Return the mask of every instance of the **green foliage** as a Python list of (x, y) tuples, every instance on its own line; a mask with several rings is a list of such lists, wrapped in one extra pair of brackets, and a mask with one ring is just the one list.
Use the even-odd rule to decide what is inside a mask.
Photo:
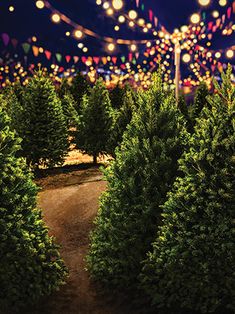
[(183, 177), (177, 179), (173, 190), (163, 208), (163, 224), (153, 245), (153, 250), (149, 255), (144, 267), (141, 278), (143, 287), (153, 303), (160, 307), (168, 307), (172, 309), (187, 309), (191, 311), (195, 310), (204, 313), (212, 313), (216, 311), (223, 314), (228, 307), (235, 311), (235, 230), (234, 225), (235, 217), (235, 90), (230, 81), (231, 67), (227, 75), (223, 74), (223, 84), (221, 88), (216, 84), (219, 93), (208, 98), (211, 108), (204, 107), (203, 114), (196, 124), (195, 132), (190, 141), (191, 147), (183, 156), (180, 162)]
[(134, 114), (133, 118), (125, 133), (121, 148), (117, 150), (115, 160), (105, 172), (105, 176), (108, 183), (107, 191), (102, 196), (98, 216), (95, 222), (95, 229), (92, 234), (90, 250), (87, 260), (91, 276), (105, 285), (117, 289), (136, 288), (137, 278), (141, 269), (141, 263), (145, 258), (146, 253), (150, 250), (152, 241), (154, 240), (157, 227), (161, 222), (161, 205), (165, 201), (167, 193), (171, 187), (178, 172), (177, 160), (181, 156), (184, 144), (186, 132), (184, 127), (185, 123), (177, 107), (174, 97), (164, 92), (160, 75), (153, 78), (154, 84), (148, 92), (139, 95), (139, 102), (140, 110)]
[(120, 108), (118, 109), (114, 109), (114, 118), (112, 130), (112, 136), (110, 137), (109, 148), (109, 153), (113, 156), (115, 156), (115, 150), (117, 146), (120, 146), (123, 139), (123, 135), (127, 128), (127, 127), (131, 121), (134, 111), (136, 111), (136, 106), (133, 94), (134, 94), (132, 90), (126, 89), (123, 95), (122, 100), (122, 104)]
[(90, 86), (88, 82), (82, 74), (78, 72), (74, 78), (73, 77), (72, 83), (69, 90), (72, 95), (74, 99), (76, 104), (75, 108), (80, 115), (81, 105), (81, 104), (83, 96), (84, 95), (89, 93)]
[(61, 102), (56, 93), (55, 88), (50, 78), (46, 77), (39, 71), (29, 82), (29, 84), (25, 87), (25, 91), (23, 95), (23, 119), (24, 119), (20, 135), (23, 139), (22, 143), (23, 155), (27, 160), (28, 164), (37, 167), (40, 165), (51, 167), (57, 164), (62, 164), (67, 153), (68, 147), (68, 135), (65, 118), (63, 112)]
[(201, 82), (198, 88), (197, 88), (195, 96), (193, 105), (190, 112), (191, 118), (193, 125), (195, 125), (196, 121), (196, 120), (200, 115), (204, 107), (206, 107), (210, 108), (210, 105), (208, 101), (207, 100), (207, 96), (209, 95), (209, 91), (206, 83), (205, 82)]
[(124, 89), (118, 84), (109, 92), (112, 107), (115, 109), (119, 110), (121, 108), (123, 100)]
[(109, 96), (108, 91), (105, 86), (102, 79), (99, 79), (91, 90), (89, 96), (85, 95), (83, 98), (80, 117), (79, 122), (78, 130), (76, 138), (77, 143), (77, 147), (87, 154), (92, 155), (94, 159), (94, 163), (98, 162), (97, 161), (98, 154), (106, 154), (112, 126), (112, 109)]
[(11, 307), (13, 314), (13, 309), (19, 309), (19, 307), (35, 302), (44, 295), (48, 295), (59, 287), (63, 283), (67, 272), (63, 262), (60, 257), (57, 245), (55, 245), (53, 237), (49, 237), (47, 228), (42, 219), (42, 215), (40, 210), (36, 208), (37, 198), (37, 188), (32, 181), (31, 175), (26, 169), (25, 161), (16, 157), (16, 153), (20, 148), (20, 142), (14, 132), (10, 131), (10, 127), (11, 122), (5, 111), (0, 108), (0, 310)]

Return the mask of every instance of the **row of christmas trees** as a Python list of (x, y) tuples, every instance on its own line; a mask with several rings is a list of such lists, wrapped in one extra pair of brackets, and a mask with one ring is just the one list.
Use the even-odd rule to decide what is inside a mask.
[[(154, 76), (152, 86), (148, 91), (135, 93), (129, 86), (122, 92), (117, 88), (111, 94), (112, 104), (108, 92), (100, 80), (92, 89), (88, 88), (84, 97), (76, 97), (74, 85), (68, 86), (65, 82), (57, 92), (50, 79), (39, 72), (23, 90), (20, 86), (6, 89), (0, 96), (0, 238), (0, 308), (10, 306), (17, 307), (36, 300), (43, 295), (49, 294), (64, 282), (67, 272), (53, 239), (49, 236), (36, 203), (37, 190), (25, 163), (25, 157), (29, 166), (50, 166), (62, 162), (68, 148), (68, 132), (75, 125), (73, 136), (83, 150), (96, 157), (100, 153), (110, 153), (116, 158), (105, 171), (108, 187), (102, 197), (95, 230), (92, 234), (90, 252), (87, 258), (88, 267), (93, 278), (109, 287), (147, 297), (150, 304), (166, 308), (183, 308), (208, 313), (224, 307), (235, 309), (234, 300), (235, 289), (234, 285), (235, 245), (234, 241), (235, 173), (235, 104), (234, 100), (235, 90), (230, 81), (231, 71), (223, 76), (223, 86), (216, 85), (217, 93), (206, 98), (202, 95), (208, 92), (202, 84), (190, 113), (182, 100), (177, 106), (174, 96), (164, 88), (160, 74)], [(117, 93), (121, 94), (119, 102)]]
[[(173, 95), (165, 91), (160, 75), (153, 78), (153, 84), (147, 92), (139, 93), (138, 98), (139, 109), (135, 112), (124, 136), (122, 144), (116, 151), (116, 158), (105, 171), (108, 187), (101, 199), (98, 215), (95, 221), (95, 228), (91, 236), (90, 252), (87, 258), (88, 268), (93, 278), (109, 289), (127, 293), (133, 299), (146, 299), (157, 312), (161, 309), (169, 309), (169, 313), (178, 313), (183, 311), (207, 313), (224, 313), (228, 310), (235, 311), (235, 89), (231, 82), (231, 67), (223, 78), (222, 88), (215, 82), (216, 93), (204, 99), (194, 109), (199, 115), (194, 125), (185, 119), (177, 106)], [(198, 109), (203, 106), (202, 112)]]
[[(55, 87), (51, 79), (39, 70), (31, 80), (27, 86), (23, 87), (19, 84), (9, 86), (1, 92), (5, 101), (5, 108), (12, 121), (12, 127), (17, 133), (22, 140), (21, 145), (21, 156), (25, 157), (28, 165), (34, 168), (38, 168), (39, 166), (52, 167), (63, 163), (70, 148), (75, 147), (92, 156), (95, 163), (99, 154), (108, 154), (114, 157), (116, 147), (120, 145), (127, 126), (130, 122), (134, 112), (139, 111), (139, 99), (141, 92), (135, 92), (128, 83), (122, 88), (118, 86), (111, 91), (107, 90), (102, 80), (98, 80), (95, 86), (91, 87), (82, 76), (78, 74), (74, 79), (70, 85), (65, 78), (59, 87)], [(206, 102), (206, 96), (210, 93), (204, 83), (198, 89), (194, 104), (189, 110), (182, 95), (178, 105), (186, 120), (188, 129), (192, 131), (195, 119), (200, 113), (203, 106)], [(71, 147), (71, 143), (76, 144)]]

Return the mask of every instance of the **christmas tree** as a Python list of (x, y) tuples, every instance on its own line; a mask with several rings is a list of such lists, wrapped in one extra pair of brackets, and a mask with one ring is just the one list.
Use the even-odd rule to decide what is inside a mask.
[(107, 191), (102, 195), (98, 216), (95, 222), (95, 229), (92, 233), (90, 251), (87, 258), (89, 271), (94, 279), (115, 289), (134, 288), (138, 282), (137, 278), (141, 270), (141, 264), (150, 248), (155, 236), (157, 227), (161, 222), (161, 206), (164, 202), (167, 194), (178, 174), (177, 160), (181, 155), (184, 147), (185, 135), (184, 121), (178, 109), (173, 95), (164, 91), (160, 74), (153, 78), (154, 84), (148, 92), (139, 95), (139, 102), (140, 110), (134, 114), (131, 124), (127, 128), (121, 147), (116, 153), (116, 159), (105, 172), (108, 183)]
[(141, 278), (144, 289), (152, 302), (160, 307), (194, 310), (204, 313), (225, 313), (227, 307), (235, 311), (235, 243), (234, 239), (235, 195), (235, 90), (230, 81), (231, 67), (225, 76), (223, 73), (223, 83), (221, 88), (216, 82), (218, 93), (212, 97), (208, 98), (211, 108), (204, 107), (202, 116), (198, 121), (195, 128), (195, 133), (190, 141), (191, 147), (184, 155), (180, 163), (183, 176), (177, 179), (173, 190), (163, 208), (163, 222), (156, 240), (153, 245), (153, 250), (145, 264)]
[(80, 115), (80, 109), (83, 96), (84, 95), (89, 93), (90, 85), (82, 74), (78, 72), (74, 78), (73, 77), (72, 83), (69, 90), (72, 95), (74, 99), (76, 104), (75, 108)]
[(69, 142), (73, 142), (75, 137), (77, 128), (79, 121), (78, 114), (76, 110), (75, 109), (76, 104), (71, 94), (70, 93), (66, 93), (62, 98), (61, 101), (63, 112), (65, 118), (68, 131), (71, 141)]
[[(36, 207), (37, 199), (37, 188), (33, 182), (30, 174), (27, 170), (24, 160), (15, 156), (20, 147), (20, 142), (13, 131), (10, 130), (11, 122), (5, 111), (0, 108), (0, 205), (0, 250), (1, 254), (0, 263), (0, 309), (10, 308), (13, 310), (30, 303), (35, 303), (41, 296), (48, 295), (59, 287), (64, 281), (66, 274), (66, 269), (61, 259), (53, 238), (48, 235), (48, 230), (43, 221), (41, 211)], [(6, 101), (0, 96), (1, 103)]]
[(110, 96), (111, 104), (113, 108), (118, 110), (119, 109), (121, 108), (123, 100), (124, 89), (118, 84), (109, 92)]
[(27, 158), (27, 163), (36, 168), (41, 165), (51, 167), (57, 164), (62, 164), (67, 153), (68, 145), (68, 135), (65, 118), (63, 112), (61, 102), (56, 93), (55, 88), (50, 78), (46, 77), (39, 71), (29, 82), (25, 90), (23, 97), (23, 108), (24, 122), (22, 128), (22, 134), (19, 135), (23, 138), (22, 146), (23, 156)]
[(201, 82), (196, 91), (196, 94), (195, 94), (193, 106), (190, 108), (191, 110), (190, 114), (193, 125), (195, 125), (196, 121), (196, 117), (197, 119), (202, 111), (202, 110), (205, 106), (208, 107), (210, 107), (210, 105), (208, 101), (207, 100), (207, 96), (209, 95), (209, 91), (207, 86), (205, 82)]
[(112, 126), (112, 109), (109, 96), (108, 91), (105, 86), (102, 79), (99, 79), (91, 90), (89, 96), (85, 95), (82, 102), (81, 113), (76, 139), (77, 143), (77, 147), (86, 153), (93, 156), (94, 163), (97, 163), (97, 158), (99, 154), (105, 154), (108, 149), (108, 143), (110, 139), (110, 135)]
[(109, 148), (109, 153), (113, 156), (115, 156), (115, 150), (117, 146), (120, 146), (123, 139), (123, 135), (127, 128), (127, 127), (131, 121), (133, 114), (133, 112), (137, 109), (133, 95), (133, 91), (126, 89), (124, 92), (122, 99), (122, 104), (120, 108), (118, 109), (114, 109), (114, 120), (112, 132), (112, 135), (110, 139)]

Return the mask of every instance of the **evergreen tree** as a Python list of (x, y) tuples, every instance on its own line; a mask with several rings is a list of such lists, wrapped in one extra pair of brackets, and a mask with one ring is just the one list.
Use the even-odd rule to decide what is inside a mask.
[(219, 93), (208, 99), (212, 109), (204, 107), (202, 116), (198, 121), (195, 129), (195, 133), (192, 137), (190, 150), (185, 153), (180, 163), (183, 177), (176, 180), (174, 188), (163, 208), (163, 224), (153, 245), (153, 250), (150, 254), (143, 270), (142, 279), (143, 287), (153, 303), (159, 306), (177, 309), (181, 308), (199, 311), (203, 313), (214, 313), (217, 309), (219, 313), (225, 313), (226, 308), (231, 308), (234, 314), (235, 308), (235, 242), (234, 237), (235, 197), (235, 90), (230, 81), (231, 67), (226, 76), (223, 74), (223, 84), (221, 88), (216, 84)]
[(207, 96), (209, 95), (209, 91), (206, 83), (205, 82), (201, 82), (198, 88), (197, 88), (195, 96), (193, 105), (191, 109), (191, 118), (194, 126), (196, 122), (196, 118), (198, 118), (204, 107), (210, 107), (210, 105), (208, 101), (207, 100)]
[(115, 150), (117, 146), (120, 146), (123, 139), (123, 135), (127, 128), (127, 127), (131, 121), (133, 114), (136, 109), (136, 106), (134, 101), (133, 94), (130, 90), (126, 90), (123, 96), (122, 101), (122, 106), (118, 109), (114, 110), (114, 121), (109, 146), (109, 153), (113, 156), (115, 156)]
[(124, 90), (118, 83), (111, 91), (110, 89), (110, 96), (111, 104), (114, 109), (119, 110), (121, 107), (123, 102), (123, 98)]
[(63, 112), (61, 102), (56, 93), (55, 88), (50, 78), (46, 77), (39, 71), (34, 77), (30, 79), (29, 83), (25, 89), (23, 97), (23, 107), (24, 123), (22, 127), (22, 134), (19, 135), (23, 138), (22, 146), (23, 150), (23, 156), (26, 157), (28, 164), (37, 167), (40, 165), (52, 167), (57, 164), (62, 164), (68, 148), (68, 135), (65, 118)]
[[(24, 160), (17, 158), (16, 154), (20, 147), (20, 142), (15, 133), (11, 131), (9, 125), (12, 123), (6, 114), (0, 107), (0, 257), (0, 307), (2, 311), (6, 308), (17, 309), (30, 303), (35, 303), (41, 296), (48, 295), (59, 287), (64, 281), (66, 274), (66, 269), (61, 259), (53, 238), (48, 235), (48, 230), (43, 221), (41, 211), (36, 208), (37, 198), (37, 189), (30, 174), (26, 169)], [(1, 103), (5, 101), (1, 95), (0, 97)]]
[(105, 172), (108, 183), (108, 190), (102, 195), (98, 216), (95, 222), (95, 229), (92, 233), (90, 251), (87, 258), (89, 271), (94, 279), (115, 289), (136, 288), (137, 278), (141, 270), (141, 263), (145, 258), (146, 253), (150, 250), (151, 244), (154, 239), (157, 227), (161, 221), (161, 206), (165, 201), (167, 193), (171, 187), (178, 172), (177, 160), (181, 156), (184, 144), (185, 136), (184, 121), (177, 107), (174, 97), (164, 92), (161, 78), (159, 74), (158, 77), (153, 78), (154, 83), (149, 91), (139, 96), (140, 108), (139, 112), (134, 114), (132, 121), (126, 132), (120, 149), (116, 153), (116, 159)]
[(72, 83), (70, 88), (70, 92), (75, 100), (76, 106), (75, 108), (80, 115), (80, 109), (83, 96), (84, 95), (89, 93), (90, 86), (88, 82), (82, 74), (78, 72), (74, 78), (73, 77)]
[(105, 86), (102, 79), (99, 79), (91, 90), (89, 96), (85, 95), (82, 102), (81, 113), (76, 139), (77, 143), (77, 147), (86, 153), (93, 156), (94, 163), (97, 163), (97, 158), (99, 154), (105, 154), (108, 149), (108, 144), (110, 136), (112, 125), (112, 109), (111, 105), (108, 91)]

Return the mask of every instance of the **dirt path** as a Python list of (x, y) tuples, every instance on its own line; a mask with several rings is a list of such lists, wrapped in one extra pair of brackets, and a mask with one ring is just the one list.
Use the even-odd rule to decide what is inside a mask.
[(85, 266), (84, 258), (87, 254), (89, 242), (89, 233), (92, 227), (92, 223), (97, 213), (99, 195), (106, 189), (106, 182), (102, 181), (102, 175), (98, 169), (88, 169), (90, 170), (76, 171), (67, 175), (62, 174), (40, 180), (39, 182), (43, 189), (39, 194), (39, 204), (43, 211), (45, 221), (50, 229), (50, 233), (54, 235), (62, 246), (61, 253), (70, 271), (70, 276), (67, 284), (57, 293), (51, 296), (36, 308), (29, 310), (30, 314), (38, 313), (55, 314), (118, 314), (125, 312), (116, 309), (97, 294), (96, 290), (90, 281), (88, 273), (84, 270)]

